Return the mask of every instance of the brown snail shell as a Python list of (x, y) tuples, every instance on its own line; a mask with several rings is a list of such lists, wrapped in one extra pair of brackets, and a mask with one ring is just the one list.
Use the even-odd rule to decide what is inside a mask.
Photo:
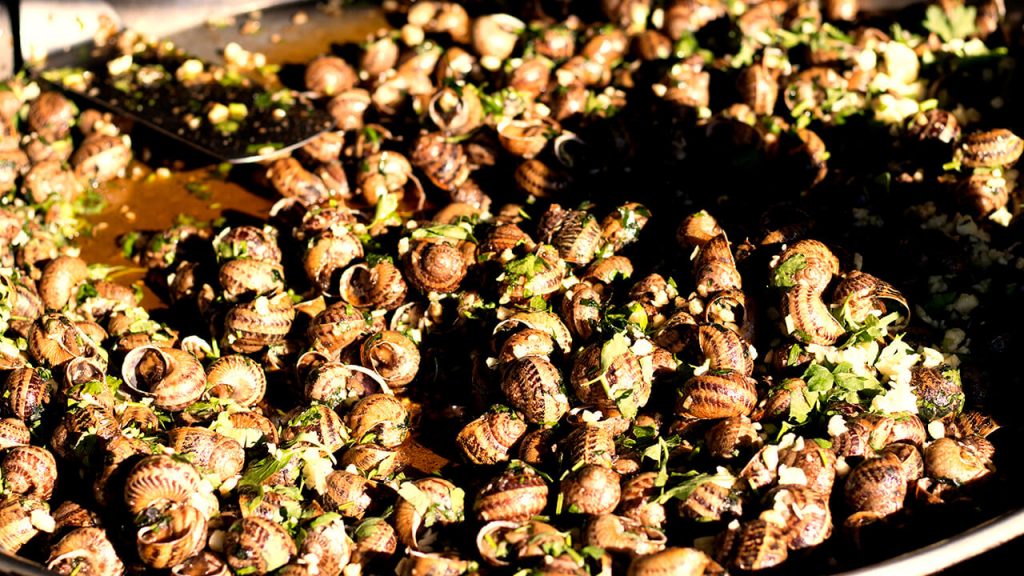
[(474, 512), (482, 522), (501, 520), (516, 522), (522, 522), (542, 512), (547, 503), (548, 487), (543, 478), (528, 467), (507, 470), (489, 482), (481, 490), (474, 501)]
[(47, 314), (38, 318), (33, 324), (29, 334), (28, 343), (28, 351), (33, 360), (45, 367), (52, 368), (62, 364), (74, 358), (82, 356), (92, 356), (97, 353), (98, 346), (90, 339), (66, 316), (59, 314)]
[(730, 372), (722, 374), (707, 373), (690, 378), (684, 385), (677, 407), (677, 413), (701, 419), (714, 419), (748, 415), (752, 412), (757, 400), (757, 395), (754, 380), (739, 373)]
[(449, 293), (457, 290), (467, 271), (467, 264), (463, 255), (455, 246), (446, 242), (438, 242), (422, 240), (415, 243), (404, 259), (406, 278), (413, 287), (423, 293), (435, 292), (440, 293)]
[(833, 295), (833, 302), (843, 308), (855, 322), (862, 323), (866, 320), (868, 315), (878, 313), (883, 315), (894, 310), (900, 312), (901, 319), (894, 324), (894, 329), (899, 330), (908, 323), (910, 315), (910, 307), (905, 297), (891, 285), (869, 274), (854, 270), (848, 273), (837, 286)]
[(322, 496), (324, 505), (329, 509), (337, 512), (346, 518), (361, 519), (372, 503), (370, 488), (373, 484), (363, 476), (340, 470), (335, 470), (327, 476), (324, 492)]
[(552, 204), (548, 211), (543, 215), (538, 223), (538, 232), (541, 242), (552, 244), (558, 251), (558, 256), (571, 264), (586, 265), (593, 259), (601, 241), (601, 229), (596, 218), (587, 212), (580, 210), (564, 210), (557, 204)]
[(53, 520), (48, 513), (49, 509), (45, 502), (39, 500), (13, 497), (0, 501), (0, 551), (9, 554), (15, 554), (27, 543), (41, 531), (48, 532), (53, 530)]
[(959, 485), (967, 484), (991, 473), (993, 467), (983, 451), (979, 451), (974, 444), (949, 438), (940, 438), (928, 446), (924, 452), (926, 474), (931, 477), (942, 480), (953, 482)]
[(780, 267), (792, 258), (801, 258), (804, 266), (792, 274), (792, 280), (796, 285), (808, 287), (812, 292), (819, 294), (823, 292), (833, 277), (839, 273), (839, 260), (826, 245), (816, 240), (810, 239), (803, 239), (792, 244), (783, 251), (778, 260)]
[(71, 531), (64, 536), (52, 547), (46, 564), (47, 569), (62, 575), (81, 574), (93, 576), (119, 576), (124, 573), (125, 568), (114, 547), (103, 529), (96, 527), (81, 527)]
[(753, 373), (753, 359), (747, 344), (739, 334), (721, 325), (715, 324), (705, 324), (698, 327), (698, 344), (704, 356), (709, 363), (709, 371), (727, 371), (734, 372), (748, 376)]
[(57, 481), (57, 462), (48, 449), (35, 446), (17, 446), (3, 450), (0, 454), (0, 474), (4, 481), (4, 492), (10, 495), (16, 495), (20, 498), (27, 498), (46, 501), (53, 495), (53, 489)]
[(634, 558), (630, 564), (627, 572), (628, 576), (698, 576), (715, 573), (707, 568), (716, 563), (707, 554), (693, 548), (669, 547), (662, 551)]
[(277, 243), (277, 231), (269, 226), (262, 228), (244, 225), (226, 228), (213, 239), (213, 246), (218, 256), (218, 260), (223, 261), (241, 257), (253, 259), (280, 263), (282, 259), (281, 250)]
[[(199, 471), (213, 476), (218, 484), (241, 473), (245, 460), (244, 448), (236, 440), (205, 428), (193, 427), (177, 427), (168, 432), (168, 446), (177, 453), (187, 457)], [(182, 559), (171, 564), (181, 563)]]
[(386, 330), (376, 333), (367, 338), (360, 347), (361, 364), (373, 370), (382, 377), (391, 389), (400, 390), (414, 380), (419, 369), (420, 363), (420, 353), (415, 343), (406, 336), (399, 332), (391, 330)]
[(255, 574), (265, 574), (283, 566), (298, 553), (296, 544), (284, 527), (267, 519), (256, 517), (249, 517), (238, 521), (229, 528), (224, 544), (225, 556), (228, 564), (236, 571), (252, 567)]
[(572, 177), (568, 171), (549, 162), (534, 158), (525, 160), (516, 170), (514, 174), (514, 180), (519, 190), (526, 194), (538, 198), (558, 197), (564, 194), (572, 185)]
[(363, 246), (356, 236), (347, 230), (342, 229), (319, 235), (311, 241), (303, 257), (303, 265), (309, 279), (324, 293), (331, 294), (342, 275), (345, 268), (355, 259), (363, 257)]
[(284, 290), (284, 272), (282, 266), (275, 262), (242, 258), (226, 261), (220, 266), (218, 279), (226, 299), (230, 301), (236, 301), (244, 298), (265, 295), (272, 295)]
[(421, 135), (414, 144), (410, 157), (412, 165), (422, 170), (437, 187), (443, 190), (452, 192), (460, 188), (468, 179), (470, 172), (467, 157), (461, 144), (453, 142), (442, 133), (435, 132)]
[(364, 441), (368, 435), (372, 435), (373, 442), (385, 447), (398, 447), (409, 435), (408, 423), (409, 415), (401, 401), (392, 395), (378, 393), (369, 395), (357, 402), (348, 415), (348, 423), (353, 438), (358, 442)]
[[(331, 196), (323, 179), (315, 174), (307, 170), (295, 159), (290, 157), (276, 159), (266, 171), (272, 186), (285, 198), (295, 199), (302, 204), (308, 206), (322, 202)], [(314, 142), (306, 143), (306, 147), (313, 146)], [(336, 154), (333, 159), (338, 159)], [(322, 149), (316, 151), (322, 153)], [(330, 160), (329, 156), (326, 161)]]
[(369, 479), (386, 479), (399, 472), (404, 464), (401, 458), (400, 449), (387, 448), (371, 443), (355, 444), (346, 449), (339, 460), (339, 464), (345, 467), (353, 466)]
[(216, 397), (232, 399), (241, 406), (246, 407), (253, 406), (262, 400), (267, 386), (265, 373), (258, 363), (248, 357), (240, 355), (226, 355), (213, 362), (207, 370), (206, 381), (211, 395)]
[(364, 114), (371, 104), (370, 93), (361, 87), (340, 92), (328, 102), (327, 109), (336, 122), (338, 129), (348, 131), (360, 130), (364, 124)]
[(229, 310), (224, 320), (224, 329), (228, 348), (239, 353), (251, 353), (259, 351), (266, 347), (282, 342), (290, 330), (295, 317), (295, 309), (288, 293), (282, 293), (270, 298), (260, 297), (249, 303), (237, 304)]
[(657, 528), (643, 526), (634, 520), (626, 517), (609, 514), (601, 514), (591, 519), (587, 525), (583, 536), (585, 541), (589, 545), (596, 546), (613, 553), (623, 553), (633, 556), (642, 556), (663, 550), (667, 540), (666, 535)]
[(853, 469), (847, 477), (844, 486), (845, 501), (851, 510), (858, 512), (872, 512), (882, 516), (890, 515), (902, 509), (907, 490), (907, 484), (900, 461), (892, 453), (881, 456), (867, 459)]
[(172, 507), (156, 524), (147, 525), (139, 530), (137, 536), (137, 548), (141, 559), (149, 568), (162, 569), (180, 564), (201, 550), (206, 543), (207, 529), (207, 520), (195, 507), (184, 505)]
[(166, 455), (153, 455), (144, 458), (134, 465), (127, 477), (124, 490), (124, 500), (131, 513), (137, 515), (151, 508), (161, 508), (171, 505), (187, 503), (197, 493), (201, 477), (194, 467), (190, 464)]
[(607, 514), (613, 512), (619, 503), (621, 492), (619, 475), (614, 471), (601, 465), (591, 464), (584, 466), (564, 479), (561, 484), (561, 491), (564, 498), (563, 504), (571, 511), (590, 515)]
[(537, 120), (507, 119), (498, 124), (497, 129), (499, 141), (504, 149), (515, 156), (530, 159), (538, 155), (546, 146), (556, 127), (549, 123)]
[(660, 528), (666, 522), (666, 513), (664, 505), (656, 501), (661, 489), (656, 485), (657, 473), (653, 472), (643, 472), (623, 482), (621, 490), (621, 498), (618, 510), (623, 516), (633, 519), (642, 525)]
[(292, 417), (283, 425), (280, 437), (282, 441), (295, 443), (301, 445), (307, 442), (306, 437), (311, 436), (312, 444), (325, 450), (329, 453), (333, 453), (343, 447), (349, 438), (349, 433), (341, 418), (335, 411), (324, 405), (313, 405), (305, 409), (297, 408), (291, 413)]
[(201, 364), (194, 356), (182, 350), (147, 345), (133, 349), (126, 356), (122, 366), (122, 378), (131, 389), (145, 396), (152, 397), (155, 407), (174, 412), (183, 410), (198, 400), (203, 394), (206, 384), (206, 376)]
[(720, 535), (716, 543), (716, 555), (722, 563), (740, 570), (760, 570), (784, 563), (788, 556), (785, 530), (777, 525), (761, 520), (751, 520), (741, 524), (738, 529), (728, 530)]
[(565, 439), (563, 443), (567, 447), (566, 454), (568, 461), (574, 468), (583, 465), (595, 464), (611, 468), (616, 456), (615, 437), (611, 429), (605, 426), (594, 424), (586, 423), (575, 428)]
[(774, 523), (785, 529), (787, 545), (792, 551), (816, 546), (830, 537), (832, 532), (831, 513), (827, 497), (809, 488), (797, 485), (779, 486), (767, 494), (764, 500), (772, 506), (760, 514), (760, 519)]
[(557, 249), (550, 245), (545, 244), (539, 246), (534, 254), (529, 255), (520, 261), (532, 268), (521, 274), (506, 271), (500, 285), (501, 301), (524, 302), (536, 296), (547, 296), (561, 289), (563, 280), (567, 271), (566, 261), (560, 257)]
[(725, 290), (742, 290), (742, 280), (736, 266), (734, 257), (725, 234), (721, 233), (713, 237), (701, 246), (694, 263), (694, 270), (697, 293), (703, 297)]
[(350, 540), (345, 531), (345, 525), (341, 518), (327, 520), (323, 517), (317, 517), (310, 526), (302, 540), (298, 553), (299, 557), (309, 556), (317, 559), (316, 565), (317, 573), (326, 576), (339, 576), (342, 570), (349, 562), (351, 553), (350, 546)]
[(346, 302), (358, 308), (371, 308), (389, 310), (393, 310), (404, 302), (407, 294), (407, 286), (399, 269), (389, 261), (381, 261), (371, 266), (364, 264), (357, 264), (350, 266), (342, 273), (338, 292), (342, 299)]
[(358, 339), (376, 330), (372, 319), (368, 319), (362, 312), (343, 302), (339, 302), (329, 306), (321, 312), (311, 321), (307, 331), (307, 336), (313, 348), (321, 351), (333, 357)]
[(734, 458), (742, 450), (760, 445), (761, 441), (753, 422), (745, 415), (727, 418), (716, 424), (705, 433), (705, 446), (712, 457), (724, 459)]
[(419, 549), (418, 541), (420, 528), (429, 516), (433, 523), (448, 524), (459, 522), (463, 519), (463, 509), (461, 499), (455, 497), (456, 492), (462, 491), (453, 484), (441, 478), (429, 477), (414, 481), (410, 483), (431, 503), (426, 511), (421, 512), (409, 501), (404, 498), (400, 498), (396, 506), (395, 515), (395, 529), (400, 542), (414, 549)]
[(321, 56), (309, 63), (305, 72), (305, 85), (308, 90), (327, 96), (332, 96), (351, 89), (358, 80), (356, 72), (350, 65), (340, 58), (332, 56)]
[(94, 133), (86, 138), (76, 149), (71, 158), (71, 163), (77, 176), (100, 183), (111, 180), (123, 174), (132, 158), (132, 152), (128, 135), (115, 136), (98, 133)]
[(59, 92), (48, 91), (40, 94), (29, 106), (27, 119), (29, 128), (46, 140), (51, 142), (63, 139), (69, 135), (77, 113), (75, 105)]
[(914, 367), (911, 372), (911, 385), (918, 400), (918, 412), (922, 420), (929, 421), (945, 418), (956, 414), (962, 410), (965, 398), (958, 371), (950, 368), (934, 368)]
[(589, 339), (593, 333), (596, 327), (600, 325), (602, 296), (594, 287), (587, 283), (580, 283), (568, 290), (562, 300), (562, 316), (573, 334), (583, 340)]
[(332, 407), (347, 406), (370, 394), (385, 391), (380, 386), (377, 380), (363, 372), (364, 368), (337, 362), (328, 362), (312, 369), (306, 376), (305, 395), (308, 400), (325, 404)]
[(633, 273), (633, 266), (631, 261), (627, 257), (616, 255), (601, 259), (595, 261), (586, 269), (582, 275), (581, 280), (587, 282), (597, 284), (610, 284), (616, 280), (621, 279), (627, 279), (631, 277)]
[(803, 342), (824, 345), (834, 344), (845, 334), (845, 330), (839, 321), (835, 319), (815, 289), (804, 284), (797, 284), (786, 293), (783, 300), (781, 313), (786, 322), (786, 330)]
[(208, 551), (203, 551), (187, 559), (183, 562), (171, 568), (171, 574), (174, 576), (229, 576), (230, 573), (226, 564), (222, 559), (212, 552)]
[(88, 266), (84, 260), (76, 257), (60, 256), (49, 263), (44, 269), (38, 287), (41, 298), (47, 310), (60, 310), (66, 307), (73, 297), (80, 283), (88, 278)]
[(563, 390), (561, 376), (557, 368), (546, 359), (535, 356), (528, 356), (509, 363), (504, 370), (501, 383), (501, 388), (511, 406), (522, 413), (527, 422), (539, 424), (551, 424), (557, 422), (569, 409), (568, 399)]
[(22, 420), (14, 418), (4, 418), (0, 420), (0, 449), (4, 449), (16, 446), (24, 446), (29, 444), (31, 440), (31, 433), (27, 426)]
[(679, 509), (681, 515), (698, 521), (717, 521), (729, 515), (739, 516), (742, 511), (742, 504), (734, 487), (728, 482), (707, 481), (700, 484), (694, 489), (686, 499), (680, 502)]
[(243, 432), (253, 431), (256, 437), (243, 444), (243, 448), (250, 448), (261, 438), (270, 444), (278, 444), (278, 436), (276, 427), (268, 418), (257, 412), (249, 411), (237, 411), (230, 413), (228, 419), (234, 429)]
[(36, 369), (24, 367), (13, 370), (7, 377), (2, 388), (3, 392), (0, 401), (0, 406), (4, 415), (14, 417), (26, 422), (34, 421), (40, 417), (44, 409), (50, 400), (53, 386), (53, 382), (42, 378)]
[(529, 356), (550, 357), (555, 351), (555, 344), (549, 333), (536, 329), (526, 328), (518, 331), (511, 335), (502, 345), (498, 357), (499, 364), (506, 364), (514, 360)]
[(468, 423), (458, 434), (456, 438), (456, 443), (468, 460), (476, 465), (489, 465), (508, 460), (510, 450), (526, 431), (527, 425), (520, 415), (510, 411), (499, 411), (488, 413)]
[(1024, 141), (1008, 129), (994, 129), (981, 132), (975, 132), (965, 137), (961, 143), (960, 148), (962, 166), (969, 168), (985, 167), (992, 168), (1013, 166), (1024, 151)]

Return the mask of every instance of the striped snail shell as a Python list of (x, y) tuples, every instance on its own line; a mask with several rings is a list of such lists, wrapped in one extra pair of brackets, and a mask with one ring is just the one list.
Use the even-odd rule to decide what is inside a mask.
[(47, 563), (47, 569), (64, 576), (75, 574), (94, 576), (119, 576), (124, 573), (125, 568), (116, 551), (103, 529), (96, 527), (81, 527), (73, 530), (65, 535), (51, 547)]
[(241, 353), (252, 353), (282, 342), (290, 330), (295, 316), (295, 308), (288, 293), (281, 293), (269, 298), (262, 296), (251, 302), (234, 305), (228, 312), (224, 320), (225, 340), (229, 349)]
[(202, 551), (175, 566), (171, 567), (171, 574), (174, 576), (229, 576), (230, 572), (226, 563), (214, 553), (209, 551)]
[(41, 416), (45, 406), (49, 403), (54, 382), (42, 378), (36, 369), (24, 367), (12, 371), (8, 376), (2, 387), (2, 395), (0, 395), (0, 408), (5, 416), (12, 416), (26, 422), (34, 421)]
[(360, 308), (371, 308), (389, 310), (393, 310), (404, 302), (407, 294), (407, 286), (399, 269), (389, 261), (381, 261), (371, 266), (364, 264), (356, 264), (348, 267), (341, 275), (338, 293), (342, 299), (353, 306)]
[(360, 348), (360, 357), (363, 365), (375, 371), (387, 384), (392, 390), (400, 390), (413, 381), (420, 367), (420, 354), (416, 344), (401, 332), (390, 330), (384, 330), (368, 337), (362, 344)]
[(201, 478), (195, 467), (181, 460), (165, 455), (152, 455), (144, 458), (134, 465), (127, 477), (124, 489), (124, 500), (131, 514), (137, 515), (151, 508), (160, 508), (189, 502), (198, 490)]
[(335, 511), (347, 518), (358, 519), (362, 518), (372, 503), (370, 490), (373, 484), (361, 475), (341, 470), (334, 470), (327, 477), (322, 498), (324, 506), (329, 510)]
[(456, 492), (462, 491), (453, 484), (441, 478), (429, 477), (416, 480), (411, 483), (430, 504), (425, 511), (419, 511), (415, 505), (404, 497), (399, 498), (395, 512), (395, 527), (398, 538), (404, 544), (414, 549), (419, 549), (420, 528), (425, 524), (450, 524), (462, 521), (464, 512), (461, 499), (455, 497)]
[(266, 376), (259, 364), (247, 356), (239, 355), (227, 355), (216, 360), (207, 369), (207, 385), (212, 396), (224, 398), (230, 398), (240, 405), (246, 407), (255, 405), (262, 400), (266, 390)]
[(564, 479), (561, 485), (561, 491), (564, 498), (564, 504), (571, 511), (594, 515), (611, 513), (618, 506), (621, 494), (620, 478), (616, 472), (606, 467), (594, 464), (584, 466)]
[(349, 564), (351, 552), (351, 541), (346, 533), (344, 521), (338, 517), (331, 519), (323, 515), (313, 520), (301, 542), (298, 552), (299, 557), (313, 557), (317, 559), (316, 566), (318, 574), (325, 576), (339, 576), (343, 568)]
[(476, 465), (493, 464), (508, 460), (509, 456), (509, 451), (512, 447), (526, 431), (527, 423), (515, 412), (502, 410), (488, 413), (466, 424), (456, 437), (456, 443), (468, 460)]
[(11, 554), (17, 554), (20, 549), (40, 532), (52, 532), (54, 528), (54, 520), (49, 514), (49, 506), (43, 501), (34, 499), (15, 497), (9, 497), (0, 502), (0, 552)]
[(707, 554), (694, 548), (670, 547), (662, 551), (636, 557), (630, 563), (627, 574), (629, 576), (697, 576), (705, 574), (717, 574), (725, 572)]
[(368, 435), (372, 435), (373, 442), (387, 448), (397, 447), (409, 436), (409, 414), (401, 400), (392, 395), (379, 393), (369, 395), (357, 402), (348, 415), (347, 421), (353, 437), (358, 442), (365, 441)]
[(633, 556), (640, 556), (657, 552), (664, 549), (667, 539), (666, 534), (657, 528), (643, 526), (633, 519), (612, 514), (601, 514), (591, 519), (587, 524), (584, 534), (584, 541), (589, 545), (596, 546), (613, 553), (623, 553)]
[(776, 524), (757, 519), (741, 523), (738, 528), (727, 530), (719, 536), (716, 542), (716, 556), (720, 562), (740, 570), (759, 570), (776, 566), (784, 562), (788, 556), (785, 530)]
[(180, 564), (202, 550), (206, 543), (207, 531), (207, 519), (194, 507), (187, 505), (177, 505), (164, 513), (156, 523), (147, 525), (138, 531), (136, 543), (140, 559), (149, 567), (155, 569), (164, 569)]
[(3, 487), (6, 494), (19, 497), (47, 501), (52, 495), (57, 479), (57, 463), (52, 453), (44, 448), (36, 446), (18, 446), (5, 449), (0, 454), (0, 475), (3, 479)]
[(240, 473), (244, 465), (245, 455), (243, 447), (234, 439), (205, 428), (185, 426), (172, 429), (168, 434), (168, 446), (177, 453), (187, 457), (200, 472), (212, 475), (219, 484)]
[(228, 530), (224, 545), (225, 556), (229, 565), (236, 571), (247, 569), (258, 575), (269, 573), (287, 564), (297, 553), (296, 544), (283, 526), (266, 519), (253, 516), (235, 522)]
[(80, 284), (88, 278), (88, 266), (85, 261), (80, 258), (67, 256), (61, 256), (48, 263), (44, 269), (38, 285), (39, 294), (47, 310), (55, 311), (64, 309), (70, 302), (74, 296)]
[(145, 345), (131, 350), (125, 357), (122, 367), (122, 378), (131, 389), (142, 395), (152, 397), (155, 407), (173, 412), (181, 411), (200, 399), (205, 389), (206, 376), (201, 364), (194, 356), (182, 350)]
[(476, 496), (473, 508), (478, 519), (482, 522), (489, 522), (499, 520), (518, 522), (523, 522), (542, 512), (547, 505), (548, 487), (544, 479), (529, 466), (509, 469), (487, 483)]
[(29, 444), (31, 440), (31, 434), (29, 428), (22, 420), (14, 418), (4, 418), (0, 420), (0, 449), (4, 449), (16, 446), (24, 446)]

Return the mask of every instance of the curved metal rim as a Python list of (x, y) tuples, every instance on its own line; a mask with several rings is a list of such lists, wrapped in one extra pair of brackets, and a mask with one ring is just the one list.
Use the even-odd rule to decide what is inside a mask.
[(862, 568), (835, 574), (834, 576), (890, 576), (895, 573), (904, 576), (923, 576), (943, 570), (1000, 546), (1011, 540), (1024, 534), (1024, 509), (1019, 509), (1004, 514), (976, 526), (962, 533), (890, 559)]

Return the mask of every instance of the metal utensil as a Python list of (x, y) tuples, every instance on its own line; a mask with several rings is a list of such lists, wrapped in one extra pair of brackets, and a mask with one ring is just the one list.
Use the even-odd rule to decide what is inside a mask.
[[(33, 68), (35, 76), (90, 103), (130, 118), (218, 160), (233, 163), (255, 162), (297, 148), (333, 126), (333, 118), (306, 100), (297, 98), (285, 108), (278, 102), (271, 102), (269, 92), (253, 79), (187, 85), (175, 80), (174, 73), (186, 60), (195, 59), (185, 48), (166, 53), (150, 49), (133, 54), (130, 67), (122, 72), (107, 65), (117, 54), (112, 46), (92, 46), (91, 38), (80, 38), (105, 18), (120, 28), (123, 24), (116, 6), (106, 2), (84, 2), (81, 11), (70, 12), (67, 5), (48, 2), (23, 2), (11, 19), (13, 31), (47, 30), (46, 34), (36, 34), (43, 42), (26, 42), (23, 33), (13, 46), (20, 47), (29, 62), (45, 54), (44, 67)], [(180, 32), (205, 25), (211, 12), (193, 12), (177, 4), (173, 14), (169, 14), (167, 32)], [(228, 121), (215, 123), (207, 119), (207, 112), (215, 103), (230, 107), (237, 114)], [(142, 84), (135, 73), (141, 67), (164, 71), (163, 75)], [(86, 73), (90, 79), (85, 86), (62, 81), (68, 73)], [(139, 8), (134, 4), (151, 4), (159, 11), (158, 3), (123, 2), (126, 9)], [(71, 39), (75, 42), (55, 45), (55, 39)], [(253, 3), (235, 3), (251, 9)], [(258, 7), (279, 2), (258, 2)], [(150, 21), (160, 16), (149, 14)]]

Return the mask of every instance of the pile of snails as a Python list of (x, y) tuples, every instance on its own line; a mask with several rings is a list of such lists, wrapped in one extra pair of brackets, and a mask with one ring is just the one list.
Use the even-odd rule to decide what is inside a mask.
[[(1012, 213), (1013, 168), (1024, 142), (1008, 129), (977, 125), (951, 102), (924, 101), (922, 61), (963, 55), (936, 33), (896, 37), (856, 24), (857, 2), (717, 2), (606, 0), (599, 7), (538, 0), (514, 14), (480, 12), (450, 1), (387, 2), (392, 28), (307, 64), (300, 89), (331, 113), (338, 128), (248, 174), (250, 183), (281, 194), (264, 222), (180, 223), (127, 247), (173, 312), (161, 323), (139, 306), (135, 291), (78, 257), (45, 211), (125, 172), (133, 153), (117, 122), (50, 92), (0, 91), (4, 206), (0, 417), (0, 552), (28, 555), (58, 574), (111, 576), (154, 569), (178, 575), (555, 574), (702, 575), (752, 571), (848, 557), (925, 510), (973, 500), (1000, 480), (995, 468), (998, 422), (975, 399), (954, 350), (933, 348), (904, 289), (873, 274), (875, 263), (843, 248), (813, 214), (822, 192), (853, 184), (860, 158), (844, 149), (831, 156), (832, 130), (866, 112), (897, 145), (889, 167), (901, 185), (935, 185), (949, 206), (993, 227)], [(712, 172), (748, 157), (771, 164), (772, 188), (765, 198), (734, 197), (677, 190), (673, 167)], [(998, 2), (977, 11), (971, 49), (998, 35)], [(706, 38), (723, 25), (743, 39), (733, 48)], [(747, 213), (778, 204), (786, 217)]]

